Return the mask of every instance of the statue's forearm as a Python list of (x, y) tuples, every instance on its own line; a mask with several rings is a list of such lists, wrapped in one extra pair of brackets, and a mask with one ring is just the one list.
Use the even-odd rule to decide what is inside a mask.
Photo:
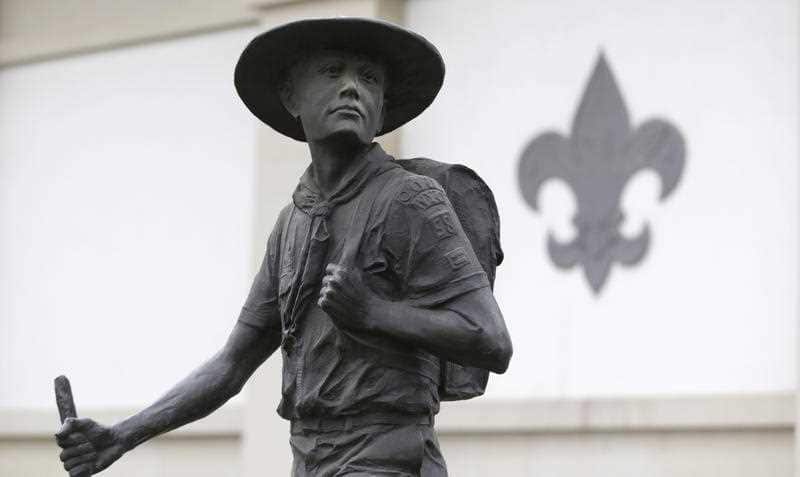
[(206, 416), (221, 406), (238, 392), (246, 379), (242, 379), (235, 371), (232, 360), (220, 352), (176, 385), (149, 407), (117, 424), (113, 428), (128, 450), (158, 435), (172, 430)]
[[(500, 373), (506, 370), (511, 353), (511, 344), (501, 318), (492, 317), (487, 320), (485, 315), (493, 315), (496, 305), (490, 294), (491, 303), (482, 303), (487, 297), (481, 297), (475, 302), (447, 308), (429, 309), (416, 307), (403, 302), (383, 302), (371, 314), (379, 319), (371, 322), (374, 327), (370, 330), (419, 347), (446, 359), (464, 365), (479, 367)], [(485, 316), (477, 316), (481, 312)]]

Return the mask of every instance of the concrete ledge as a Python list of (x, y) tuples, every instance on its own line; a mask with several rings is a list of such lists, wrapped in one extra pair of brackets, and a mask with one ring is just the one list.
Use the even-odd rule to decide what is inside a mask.
[(437, 429), (440, 434), (588, 432), (629, 431), (736, 430), (773, 429), (792, 429), (795, 421), (795, 398), (792, 392), (751, 395), (729, 395), (685, 397), (617, 398), (572, 400), (517, 400), (509, 401), (483, 400), (443, 403), (441, 412), (437, 417)]
[[(678, 431), (697, 431), (792, 430), (795, 420), (795, 400), (792, 392), (752, 395), (730, 395), (686, 397), (618, 398), (571, 400), (499, 400), (481, 399), (472, 401), (443, 403), (436, 426), (440, 435), (486, 434), (556, 433)], [(58, 428), (58, 415), (54, 410), (24, 409), (0, 409), (0, 440), (50, 438)], [(243, 411), (238, 405), (224, 407), (208, 417), (164, 436), (170, 438), (240, 437), (243, 429)], [(104, 423), (116, 422), (135, 412), (131, 409), (89, 410), (82, 414)]]

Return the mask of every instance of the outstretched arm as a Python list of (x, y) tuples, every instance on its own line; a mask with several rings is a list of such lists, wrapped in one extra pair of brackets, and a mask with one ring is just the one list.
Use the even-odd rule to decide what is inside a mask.
[(149, 407), (114, 426), (115, 430), (126, 444), (127, 449), (131, 449), (151, 438), (207, 416), (240, 392), (245, 383), (257, 368), (276, 350), (280, 343), (280, 335), (264, 332), (239, 322), (235, 326), (227, 342), (221, 350)]
[(102, 471), (128, 451), (154, 437), (206, 416), (221, 406), (240, 391), (253, 372), (281, 345), (281, 322), (277, 304), (276, 275), (280, 232), (288, 207), (281, 213), (268, 241), (265, 255), (238, 320), (223, 348), (153, 404), (137, 414), (111, 427), (101, 425), (90, 419), (68, 419), (56, 437), (58, 444), (64, 449), (60, 456), (71, 477), (82, 477)]
[(238, 321), (222, 349), (153, 404), (137, 414), (111, 427), (105, 427), (90, 419), (68, 419), (56, 437), (59, 444), (63, 449), (61, 459), (72, 477), (89, 475), (102, 471), (126, 452), (157, 435), (170, 431), (206, 416), (221, 406), (240, 391), (253, 372), (276, 350), (280, 343), (280, 335), (271, 330), (261, 330)]

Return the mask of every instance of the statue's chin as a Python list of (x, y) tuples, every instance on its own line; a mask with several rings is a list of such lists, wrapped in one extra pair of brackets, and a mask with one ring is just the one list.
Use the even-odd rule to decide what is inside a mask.
[(317, 142), (326, 143), (338, 148), (359, 148), (371, 143), (373, 138), (368, 138), (362, 137), (358, 132), (351, 129), (341, 129), (333, 132), (321, 138), (316, 140)]

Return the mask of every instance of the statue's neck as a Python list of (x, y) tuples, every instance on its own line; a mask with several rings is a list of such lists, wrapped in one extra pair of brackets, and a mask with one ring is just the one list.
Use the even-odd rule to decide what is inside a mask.
[(322, 141), (308, 142), (312, 161), (311, 165), (315, 182), (323, 196), (328, 197), (334, 192), (342, 179), (352, 170), (358, 167), (365, 158), (367, 151), (371, 145), (358, 142), (324, 140)]

